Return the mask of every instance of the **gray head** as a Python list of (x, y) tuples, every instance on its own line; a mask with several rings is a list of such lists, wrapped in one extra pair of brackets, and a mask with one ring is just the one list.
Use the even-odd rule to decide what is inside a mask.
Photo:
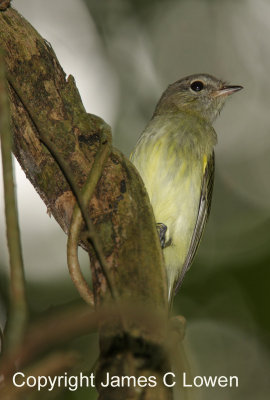
[(176, 113), (179, 111), (183, 111), (203, 118), (212, 123), (222, 108), (228, 95), (236, 92), (242, 89), (242, 86), (232, 86), (208, 74), (195, 74), (177, 81), (169, 86), (162, 96), (157, 105), (154, 115), (159, 115), (171, 113)]

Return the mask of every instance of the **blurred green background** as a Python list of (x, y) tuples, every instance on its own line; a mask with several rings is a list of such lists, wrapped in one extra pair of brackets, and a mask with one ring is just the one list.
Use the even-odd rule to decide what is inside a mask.
[[(175, 313), (184, 315), (187, 319), (186, 350), (194, 375), (239, 375), (240, 388), (224, 389), (196, 389), (188, 397), (196, 400), (251, 399), (264, 400), (270, 397), (270, 320), (268, 308), (270, 304), (269, 290), (270, 274), (270, 117), (270, 82), (268, 74), (270, 69), (270, 0), (167, 0), (56, 0), (14, 0), (13, 4), (52, 45), (66, 73), (74, 75), (87, 111), (99, 115), (112, 125), (115, 145), (128, 156), (140, 133), (150, 118), (156, 103), (168, 84), (186, 75), (199, 72), (210, 73), (233, 84), (243, 85), (245, 90), (230, 99), (215, 124), (219, 141), (216, 151), (216, 174), (211, 216), (194, 264), (185, 279), (182, 287), (175, 300)], [(16, 166), (18, 198), (28, 290), (33, 314), (78, 298), (67, 273), (65, 254), (66, 237), (54, 221), (47, 216), (45, 207), (26, 179), (20, 167)], [(6, 249), (2, 191), (1, 187), (0, 244), (1, 282), (3, 299), (0, 311), (3, 326), (5, 319), (5, 300), (8, 258)], [(63, 394), (65, 399), (89, 398), (89, 391)], [(86, 274), (88, 270), (88, 258), (81, 251), (81, 258)]]

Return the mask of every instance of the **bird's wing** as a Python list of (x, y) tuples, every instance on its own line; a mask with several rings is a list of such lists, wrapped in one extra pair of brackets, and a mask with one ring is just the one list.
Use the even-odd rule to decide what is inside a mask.
[(199, 205), (196, 223), (188, 253), (178, 280), (177, 280), (175, 288), (175, 293), (179, 288), (183, 280), (185, 274), (190, 267), (195, 255), (207, 220), (210, 212), (213, 187), (214, 180), (215, 160), (214, 151), (208, 160), (205, 170), (203, 178), (202, 183), (201, 195)]

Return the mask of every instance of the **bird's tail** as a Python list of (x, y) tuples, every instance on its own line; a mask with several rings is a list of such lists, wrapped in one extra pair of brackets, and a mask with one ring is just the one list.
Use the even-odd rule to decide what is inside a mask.
[(175, 276), (173, 280), (172, 277), (173, 276), (167, 276), (168, 284), (168, 297), (169, 311), (171, 311), (173, 306), (173, 302), (175, 294), (176, 285), (177, 281), (175, 281)]

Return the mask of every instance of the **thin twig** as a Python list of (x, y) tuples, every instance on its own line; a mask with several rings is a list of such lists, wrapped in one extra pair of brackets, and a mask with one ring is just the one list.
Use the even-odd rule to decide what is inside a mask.
[[(67, 245), (67, 258), (70, 275), (74, 283), (82, 298), (90, 305), (94, 305), (94, 301), (93, 294), (81, 272), (78, 256), (78, 247), (79, 237), (83, 223), (83, 217), (80, 209), (77, 204), (74, 209), (70, 226)], [(95, 157), (95, 159), (85, 184), (82, 190), (82, 199), (86, 207), (89, 203), (102, 172), (105, 163), (111, 151), (111, 145), (105, 138), (101, 137), (100, 145)], [(109, 278), (107, 276), (107, 281), (111, 283)], [(113, 286), (109, 289), (113, 290)]]
[(1, 146), (3, 170), (4, 191), (5, 205), (6, 228), (10, 262), (10, 314), (8, 319), (7, 342), (8, 349), (13, 349), (21, 342), (25, 327), (27, 318), (27, 309), (24, 272), (20, 233), (18, 219), (18, 214), (14, 184), (12, 158), (12, 142), (10, 126), (9, 104), (8, 100), (6, 82), (6, 76), (3, 55), (1, 51), (0, 56), (0, 124)]
[(92, 290), (89, 287), (81, 271), (81, 270), (78, 258), (78, 244), (81, 228), (83, 224), (83, 220), (82, 215), (79, 208), (76, 207), (73, 212), (72, 218), (69, 230), (67, 246), (67, 260), (69, 271), (71, 278), (79, 293), (86, 303), (92, 306), (94, 305), (94, 299)]
[(83, 198), (75, 180), (69, 165), (62, 157), (61, 153), (55, 147), (53, 141), (51, 139), (48, 127), (43, 127), (31, 106), (27, 100), (22, 94), (20, 89), (16, 84), (12, 76), (8, 73), (8, 81), (19, 98), (36, 128), (41, 141), (47, 148), (57, 163), (70, 186), (76, 198), (87, 228), (87, 235), (93, 246), (102, 269), (110, 291), (113, 298), (116, 299), (118, 296), (116, 289), (112, 283), (112, 279), (109, 273), (109, 268), (106, 260), (104, 256), (102, 247), (100, 240), (92, 222), (88, 214), (87, 205), (84, 203)]
[[(115, 286), (113, 284), (112, 279), (109, 273), (109, 268), (106, 260), (104, 256), (102, 246), (99, 238), (92, 221), (89, 216), (87, 208), (88, 203), (85, 201), (81, 191), (79, 190), (75, 181), (71, 170), (68, 164), (63, 160), (61, 155), (55, 147), (51, 140), (40, 131), (38, 126), (37, 126), (39, 134), (41, 132), (40, 136), (41, 140), (45, 145), (48, 149), (58, 164), (71, 187), (72, 191), (76, 198), (81, 212), (87, 227), (87, 236), (90, 240), (96, 253), (96, 254), (101, 266), (110, 291), (113, 298), (116, 299), (118, 296)], [(89, 185), (90, 191), (92, 186)], [(88, 188), (86, 185), (86, 191)]]

